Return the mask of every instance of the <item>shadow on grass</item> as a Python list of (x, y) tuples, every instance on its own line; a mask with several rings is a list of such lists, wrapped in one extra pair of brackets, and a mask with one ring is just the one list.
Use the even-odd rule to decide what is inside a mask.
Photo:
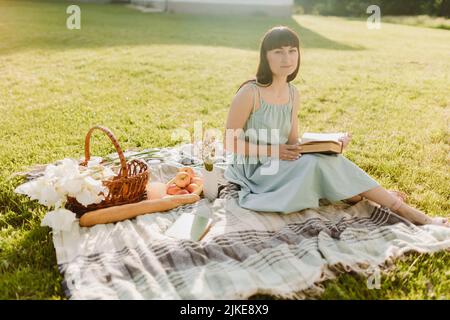
[(17, 229), (16, 234), (20, 233), (16, 241), (12, 244), (0, 246), (0, 288), (0, 299), (56, 299), (65, 298), (61, 285), (63, 279), (59, 272), (56, 262), (56, 254), (53, 246), (52, 237), (49, 228), (40, 227), (37, 217), (26, 222), (21, 229)]
[(251, 50), (258, 50), (260, 40), (265, 32), (271, 27), (278, 25), (286, 25), (294, 29), (300, 36), (303, 47), (337, 50), (360, 50), (364, 48), (351, 46), (342, 43), (336, 42), (300, 25), (292, 18), (281, 18), (262, 16), (216, 16), (173, 14), (167, 13), (143, 13), (121, 5), (101, 5), (82, 3), (78, 3), (81, 9), (81, 30), (67, 30), (66, 25), (66, 20), (69, 15), (65, 12), (68, 3), (62, 2), (37, 2), (30, 3), (22, 1), (14, 4), (7, 1), (0, 8), (4, 11), (3, 16), (7, 29), (14, 33), (14, 37), (9, 36), (0, 48), (0, 54), (6, 54), (15, 53), (22, 50), (33, 49), (67, 50), (85, 48), (95, 48), (121, 46), (184, 45), (194, 45), (217, 46)]

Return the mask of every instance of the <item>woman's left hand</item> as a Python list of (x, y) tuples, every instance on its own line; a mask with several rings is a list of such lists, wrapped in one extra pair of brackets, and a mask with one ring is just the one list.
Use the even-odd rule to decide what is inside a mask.
[(339, 138), (340, 139), (338, 140), (343, 142), (343, 148), (346, 148), (347, 146), (350, 142), (352, 138), (352, 134), (347, 132), (346, 132), (343, 137)]

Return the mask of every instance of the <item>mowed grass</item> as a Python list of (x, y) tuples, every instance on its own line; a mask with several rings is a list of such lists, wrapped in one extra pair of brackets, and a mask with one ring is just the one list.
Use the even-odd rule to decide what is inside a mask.
[[(450, 31), (384, 23), (381, 30), (367, 30), (365, 21), (309, 16), (295, 16), (283, 19), (258, 16), (246, 17), (216, 17), (170, 14), (146, 14), (118, 5), (97, 5), (81, 3), (81, 30), (66, 30), (66, 2), (0, 1), (0, 299), (64, 299), (49, 228), (40, 228), (40, 220), (46, 212), (44, 208), (12, 192), (20, 181), (10, 175), (30, 165), (50, 162), (67, 157), (80, 157), (83, 153), (84, 136), (91, 126), (102, 123), (113, 131), (124, 149), (173, 146), (181, 141), (171, 139), (172, 132), (179, 127), (194, 132), (194, 121), (201, 120), (204, 128), (223, 129), (230, 103), (239, 85), (255, 73), (259, 55), (259, 42), (266, 29), (279, 24), (288, 25), (299, 33), (302, 43), (302, 63), (299, 75), (294, 82), (301, 94), (299, 125), (300, 134), (306, 131), (351, 131), (354, 137), (345, 155), (387, 188), (402, 190), (408, 194), (410, 203), (431, 215), (450, 216), (449, 143)], [(392, 270), (383, 274), (380, 290), (369, 290), (363, 277), (353, 274), (344, 274), (335, 280), (324, 283), (323, 299), (450, 299), (450, 252), (440, 252), (432, 255), (411, 253), (396, 262)], [(100, 156), (114, 151), (107, 137), (95, 133), (92, 153)]]
[(382, 22), (397, 23), (404, 24), (408, 25), (443, 29), (450, 30), (450, 19), (443, 17), (434, 17), (426, 15), (420, 15), (418, 16), (386, 16), (382, 17)]

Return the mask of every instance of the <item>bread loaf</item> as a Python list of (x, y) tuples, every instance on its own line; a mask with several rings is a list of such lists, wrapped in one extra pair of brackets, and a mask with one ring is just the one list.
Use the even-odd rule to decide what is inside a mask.
[(196, 194), (188, 194), (184, 195), (165, 196), (161, 199), (145, 200), (136, 203), (128, 204), (101, 209), (85, 213), (80, 219), (79, 222), (80, 226), (85, 227), (89, 227), (98, 224), (102, 224), (115, 222), (133, 218), (139, 215), (155, 212), (168, 211), (181, 205), (194, 203), (200, 199), (200, 196)]

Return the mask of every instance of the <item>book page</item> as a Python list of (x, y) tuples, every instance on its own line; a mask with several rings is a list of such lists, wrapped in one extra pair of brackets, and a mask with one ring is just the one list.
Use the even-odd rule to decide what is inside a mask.
[(332, 133), (317, 133), (305, 132), (302, 136), (299, 142), (302, 143), (313, 141), (332, 141), (339, 142), (339, 138), (343, 137), (345, 134), (344, 132)]

